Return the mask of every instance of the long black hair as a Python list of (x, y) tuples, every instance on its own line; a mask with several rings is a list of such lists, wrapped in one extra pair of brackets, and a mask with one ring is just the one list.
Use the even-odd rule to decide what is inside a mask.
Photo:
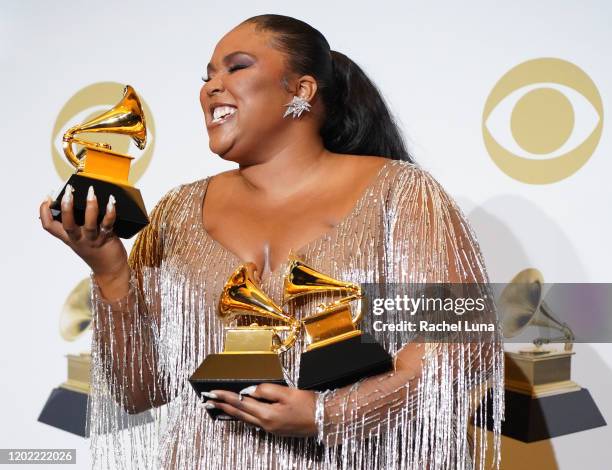
[(398, 127), (378, 89), (359, 66), (344, 54), (331, 50), (328, 41), (319, 31), (303, 21), (287, 16), (272, 14), (253, 16), (242, 23), (253, 23), (257, 30), (273, 32), (272, 45), (286, 55), (288, 67), (291, 71), (300, 75), (311, 75), (316, 79), (325, 109), (325, 117), (320, 130), (325, 148), (334, 153), (381, 156), (392, 159), (413, 162)]

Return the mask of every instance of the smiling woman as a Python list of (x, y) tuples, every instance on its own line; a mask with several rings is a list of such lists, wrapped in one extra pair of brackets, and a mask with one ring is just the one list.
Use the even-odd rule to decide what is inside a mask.
[[(235, 169), (179, 186), (168, 192), (152, 211), (150, 224), (141, 232), (128, 259), (120, 240), (109, 234), (115, 217), (112, 202), (100, 227), (96, 227), (97, 200), (91, 191), (84, 228), (74, 225), (70, 193), (62, 203), (62, 224), (51, 220), (47, 201), (40, 208), (44, 227), (67, 244), (92, 267), (94, 317), (93, 321), (91, 433), (95, 467), (205, 469), (472, 468), (472, 449), (485, 447), (484, 414), (475, 412), (482, 386), (489, 380), (493, 395), (494, 451), (498, 454), (502, 399), (502, 355), (497, 333), (483, 334), (479, 342), (420, 343), (410, 331), (372, 332), (378, 342), (394, 356), (394, 370), (322, 393), (267, 383), (247, 388), (241, 394), (214, 389), (202, 405), (187, 380), (205, 356), (223, 350), (223, 326), (216, 313), (223, 284), (240, 263), (253, 262), (259, 287), (279, 305), (283, 299), (283, 277), (292, 251), (309, 264), (337, 279), (380, 286), (374, 297), (384, 297), (394, 283), (451, 282), (485, 283), (488, 278), (476, 238), (459, 207), (430, 174), (413, 162), (380, 93), (360, 67), (343, 54), (331, 50), (323, 34), (302, 21), (281, 15), (262, 15), (248, 19), (222, 37), (212, 55), (200, 94), (211, 151), (239, 166)], [(303, 345), (298, 343), (281, 356), (288, 382), (296, 383)], [(321, 298), (286, 304), (290, 314), (300, 320), (314, 312)], [(235, 421), (213, 421), (206, 412), (214, 407)], [(467, 429), (474, 415), (476, 440), (471, 446)], [(117, 403), (130, 414), (127, 418), (117, 413)]]
[(236, 107), (222, 104), (217, 104), (211, 108), (213, 111), (213, 118), (211, 122), (211, 125), (221, 124), (231, 117), (236, 111)]

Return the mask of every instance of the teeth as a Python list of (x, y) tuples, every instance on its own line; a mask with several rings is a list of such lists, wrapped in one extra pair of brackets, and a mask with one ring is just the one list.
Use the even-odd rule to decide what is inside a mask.
[(236, 108), (231, 106), (220, 106), (213, 109), (213, 122), (217, 122), (221, 120), (227, 116), (234, 114), (236, 112)]

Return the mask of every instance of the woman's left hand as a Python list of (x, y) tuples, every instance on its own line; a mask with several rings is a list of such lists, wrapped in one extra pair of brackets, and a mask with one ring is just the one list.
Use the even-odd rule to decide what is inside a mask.
[[(240, 395), (233, 392), (222, 390), (213, 390), (208, 394), (209, 398), (205, 406), (217, 408), (225, 413), (243, 421), (259, 427), (268, 432), (283, 436), (302, 437), (317, 436), (317, 431), (315, 420), (315, 392), (280, 385), (267, 383), (263, 383), (256, 386), (248, 387), (241, 391), (242, 401)], [(271, 403), (262, 402), (257, 399), (269, 400)]]

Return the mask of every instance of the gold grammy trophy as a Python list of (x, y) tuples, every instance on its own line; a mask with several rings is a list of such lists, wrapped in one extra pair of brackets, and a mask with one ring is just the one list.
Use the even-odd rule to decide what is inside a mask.
[[(246, 263), (239, 266), (232, 274), (225, 285), (219, 301), (218, 314), (225, 324), (225, 337), (224, 352), (217, 354), (209, 354), (191, 376), (189, 381), (199, 396), (214, 389), (220, 389), (238, 392), (246, 387), (266, 382), (287, 385), (278, 355), (292, 347), (300, 332), (300, 322), (287, 314), (256, 285), (253, 275), (253, 263)], [(239, 319), (253, 320), (248, 326), (228, 326), (232, 321)], [(278, 325), (258, 325), (261, 318), (282, 324)], [(219, 410), (213, 409), (208, 412), (215, 419), (221, 414)], [(281, 334), (286, 334), (285, 340), (281, 340)]]
[[(365, 297), (359, 284), (337, 280), (312, 268), (292, 255), (284, 279), (284, 294), (283, 305), (292, 300), (305, 295), (334, 292), (347, 293), (348, 295), (332, 302), (319, 305), (315, 313), (302, 319), (302, 326), (306, 336), (306, 349), (301, 358), (298, 387), (302, 389), (321, 390), (336, 388), (356, 381), (361, 378), (385, 372), (392, 368), (392, 357), (369, 335), (358, 328), (363, 316), (361, 305)], [(358, 301), (357, 313), (352, 313), (351, 302)]]
[[(79, 225), (83, 225), (88, 187), (93, 186), (97, 197), (99, 210), (98, 223), (102, 222), (106, 209), (106, 204), (110, 195), (115, 196), (117, 216), (113, 229), (116, 235), (122, 238), (130, 238), (148, 224), (147, 213), (139, 190), (128, 181), (131, 160), (131, 156), (112, 151), (111, 146), (105, 143), (89, 142), (75, 137), (82, 133), (100, 133), (123, 134), (131, 137), (140, 150), (145, 148), (147, 136), (145, 117), (141, 103), (133, 88), (128, 84), (124, 90), (124, 95), (120, 102), (111, 109), (85, 123), (74, 126), (67, 130), (63, 137), (63, 150), (67, 159), (76, 169), (51, 206), (54, 219), (61, 220), (61, 200), (68, 183), (74, 188), (73, 198), (75, 222)], [(75, 154), (73, 147), (74, 143), (83, 147)]]
[[(533, 341), (535, 347), (512, 352), (506, 350), (505, 357), (506, 417), (501, 433), (525, 442), (531, 442), (605, 425), (603, 418), (587, 389), (581, 387), (571, 380), (571, 361), (574, 336), (570, 327), (555, 317), (543, 297), (543, 277), (538, 270), (530, 268), (520, 272), (503, 291), (497, 303), (503, 316), (503, 335), (508, 338), (516, 336), (527, 328), (532, 327), (546, 328), (561, 333), (559, 337), (550, 339), (539, 337)], [(544, 348), (542, 344), (561, 341), (565, 342), (563, 351)]]

